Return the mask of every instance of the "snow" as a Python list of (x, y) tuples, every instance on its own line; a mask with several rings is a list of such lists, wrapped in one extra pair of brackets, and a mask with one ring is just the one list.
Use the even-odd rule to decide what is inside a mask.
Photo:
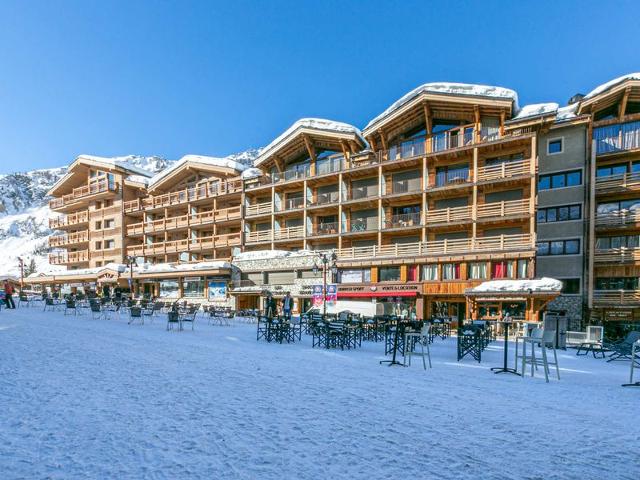
[(184, 272), (217, 269), (229, 269), (233, 267), (229, 262), (223, 261), (210, 261), (208, 262), (189, 263), (179, 264), (162, 263), (156, 264), (145, 264), (134, 268), (134, 273), (159, 273)]
[(149, 183), (150, 179), (146, 177), (139, 175), (131, 175), (127, 177), (127, 180), (134, 182), (140, 183), (146, 185)]
[(261, 260), (272, 259), (276, 259), (289, 257), (312, 256), (316, 253), (309, 250), (290, 251), (280, 250), (261, 250), (259, 251), (240, 252), (233, 257), (233, 262), (238, 261)]
[(470, 290), (475, 293), (486, 293), (515, 292), (525, 293), (530, 290), (534, 292), (559, 292), (562, 288), (562, 282), (552, 278), (544, 277), (540, 279), (522, 280), (495, 280), (484, 282)]
[(615, 86), (627, 80), (640, 80), (640, 72), (636, 72), (623, 75), (607, 82), (593, 89), (593, 90), (583, 97), (583, 101), (593, 97), (598, 95)]
[(431, 346), (433, 368), (425, 372), (416, 358), (410, 368), (380, 366), (385, 344), (368, 342), (354, 351), (312, 349), (309, 335), (293, 345), (256, 342), (255, 325), (209, 326), (203, 318), (196, 322), (194, 331), (166, 332), (164, 316), (151, 324), (127, 326), (127, 317), (98, 320), (24, 308), (0, 313), (0, 423), (2, 427), (0, 466), (4, 478), (154, 478), (298, 480), (318, 479), (437, 478), (441, 480), (543, 478), (548, 479), (635, 478), (640, 468), (637, 453), (638, 436), (634, 413), (638, 410), (640, 390), (620, 387), (628, 381), (629, 364), (576, 356), (573, 350), (559, 351), (561, 381), (552, 376), (548, 385), (540, 371), (532, 379), (493, 374), (488, 368), (502, 364), (502, 342), (490, 343), (480, 364), (469, 359), (456, 362), (455, 339), (437, 340)]
[(259, 165), (263, 161), (269, 157), (279, 146), (291, 136), (295, 134), (298, 130), (306, 128), (336, 133), (344, 133), (356, 135), (361, 140), (363, 144), (368, 145), (362, 136), (361, 132), (357, 127), (344, 123), (325, 119), (313, 118), (302, 118), (293, 123), (287, 130), (280, 135), (268, 145), (261, 150), (260, 154), (255, 161), (255, 165)]
[(179, 161), (175, 162), (169, 167), (161, 171), (151, 178), (149, 185), (151, 186), (157, 183), (171, 173), (188, 163), (191, 162), (232, 169), (241, 172), (247, 168), (245, 164), (228, 158), (223, 158), (189, 154), (184, 156)]
[(367, 130), (377, 123), (417, 97), (424, 93), (429, 93), (470, 96), (510, 99), (514, 102), (514, 110), (518, 109), (518, 98), (517, 93), (513, 90), (502, 87), (494, 86), (472, 84), (445, 82), (425, 83), (406, 94), (394, 103), (382, 113), (369, 122), (365, 128)]
[(241, 177), (243, 180), (247, 180), (259, 177), (260, 177), (265, 174), (264, 173), (263, 171), (257, 168), (253, 167), (251, 167), (242, 172)]
[(526, 118), (545, 115), (555, 114), (559, 107), (558, 103), (550, 102), (548, 103), (542, 103), (526, 105), (521, 108), (513, 119), (514, 120), (520, 120)]
[[(111, 165), (125, 169), (137, 175), (140, 175), (146, 177), (152, 177), (153, 172), (134, 164), (134, 161), (139, 161), (139, 159), (147, 157), (140, 157), (135, 155), (131, 155), (116, 157), (103, 157), (92, 155), (82, 154), (77, 157), (77, 160), (85, 159), (96, 162)], [(148, 157), (150, 158), (156, 158), (154, 157)]]
[(560, 122), (570, 120), (577, 116), (577, 111), (579, 106), (579, 102), (570, 105), (558, 108), (556, 116), (556, 122)]

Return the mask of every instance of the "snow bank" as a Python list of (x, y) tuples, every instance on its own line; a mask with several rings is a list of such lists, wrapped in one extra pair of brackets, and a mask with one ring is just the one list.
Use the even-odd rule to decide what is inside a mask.
[(187, 163), (192, 162), (236, 170), (240, 172), (244, 171), (248, 167), (245, 165), (237, 161), (227, 158), (223, 158), (206, 156), (189, 154), (182, 157), (181, 159), (174, 163), (169, 167), (161, 171), (151, 178), (148, 185), (152, 186)]
[(242, 252), (233, 257), (233, 261), (239, 261), (260, 260), (284, 258), (290, 257), (311, 256), (316, 255), (316, 252), (308, 250), (291, 251), (277, 250), (263, 250), (259, 251)]
[(325, 119), (313, 118), (302, 118), (293, 123), (285, 132), (280, 135), (262, 150), (256, 159), (255, 164), (259, 164), (271, 155), (272, 151), (274, 150), (282, 143), (300, 129), (306, 128), (336, 133), (345, 133), (357, 135), (364, 144), (367, 144), (362, 136), (361, 132), (357, 127), (344, 123)]
[(627, 80), (640, 80), (640, 72), (636, 72), (623, 75), (601, 85), (595, 88), (586, 95), (584, 96), (583, 100), (591, 98), (598, 95), (615, 86)]
[(562, 282), (552, 278), (544, 277), (540, 279), (524, 280), (496, 280), (484, 282), (471, 290), (471, 292), (478, 293), (491, 293), (512, 292), (525, 293), (530, 290), (533, 292), (559, 292), (562, 288)]
[(153, 264), (144, 264), (134, 268), (134, 272), (142, 274), (145, 273), (166, 273), (177, 272), (175, 273), (194, 271), (217, 269), (229, 269), (233, 267), (229, 262), (223, 261), (211, 261), (205, 262), (183, 264), (171, 264), (167, 263)]
[(365, 128), (365, 131), (374, 125), (415, 98), (424, 93), (448, 94), (452, 95), (471, 96), (510, 99), (514, 101), (514, 109), (517, 109), (518, 98), (517, 93), (513, 90), (502, 87), (494, 86), (461, 83), (441, 82), (425, 83), (406, 94), (394, 103), (382, 113), (369, 122)]
[(526, 105), (521, 108), (513, 119), (514, 120), (518, 120), (526, 118), (545, 115), (549, 115), (558, 111), (559, 105), (553, 101), (548, 103), (542, 103)]

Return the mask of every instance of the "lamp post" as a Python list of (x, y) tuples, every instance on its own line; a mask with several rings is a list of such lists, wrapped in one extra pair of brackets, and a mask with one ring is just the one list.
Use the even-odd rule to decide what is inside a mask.
[(19, 264), (20, 268), (21, 275), (20, 288), (21, 294), (24, 289), (24, 262), (22, 258), (20, 257), (18, 257)]
[(131, 299), (133, 299), (134, 295), (133, 284), (133, 267), (138, 265), (137, 264), (135, 257), (134, 257), (130, 255), (126, 255), (124, 259), (125, 264), (128, 266), (129, 272), (129, 283)]
[[(314, 258), (314, 264), (313, 271), (316, 276), (320, 268), (322, 268), (323, 278), (323, 315), (326, 316), (326, 307), (327, 285), (327, 270), (331, 269), (332, 274), (336, 275), (338, 270), (337, 265), (337, 254), (333, 251), (330, 255), (325, 252), (318, 252), (315, 260)], [(320, 260), (321, 267), (318, 266), (317, 260)]]

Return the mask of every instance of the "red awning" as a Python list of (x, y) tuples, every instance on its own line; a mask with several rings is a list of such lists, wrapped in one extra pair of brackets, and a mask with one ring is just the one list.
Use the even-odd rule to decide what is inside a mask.
[(338, 292), (338, 298), (361, 297), (413, 297), (417, 296), (417, 292), (413, 291), (389, 292), (385, 292), (374, 291), (370, 292)]

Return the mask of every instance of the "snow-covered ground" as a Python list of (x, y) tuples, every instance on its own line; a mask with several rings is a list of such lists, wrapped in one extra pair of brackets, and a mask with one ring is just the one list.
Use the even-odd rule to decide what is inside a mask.
[(640, 473), (640, 435), (637, 420), (640, 390), (620, 387), (627, 380), (628, 364), (575, 356), (575, 351), (560, 352), (562, 380), (495, 375), (488, 368), (500, 364), (502, 343), (491, 344), (482, 363), (455, 361), (455, 340), (437, 340), (432, 349), (434, 368), (426, 372), (415, 364), (410, 368), (380, 366), (384, 344), (367, 342), (356, 351), (312, 350), (309, 337), (297, 345), (256, 343), (254, 325), (210, 326), (203, 319), (194, 331), (166, 332), (162, 320), (150, 325), (127, 326), (125, 319), (93, 320), (88, 316), (74, 318), (27, 308), (0, 312), (0, 470), (2, 478), (233, 479), (407, 478), (468, 479), (636, 479)]

